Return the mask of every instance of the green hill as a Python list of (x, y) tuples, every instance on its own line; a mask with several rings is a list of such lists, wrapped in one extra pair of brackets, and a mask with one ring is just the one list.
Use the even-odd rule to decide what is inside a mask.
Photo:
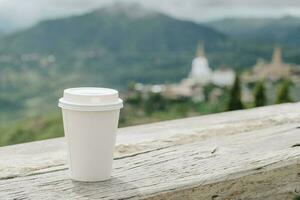
[(228, 18), (221, 20), (208, 23), (206, 24), (217, 30), (231, 36), (235, 38), (244, 39), (249, 39), (258, 41), (277, 43), (285, 44), (289, 46), (293, 46), (295, 47), (300, 44), (299, 37), (295, 36), (299, 33), (300, 25), (300, 18), (289, 16), (279, 18), (238, 18)]
[[(195, 50), (199, 42), (204, 42), (207, 56), (210, 62), (210, 66), (214, 68), (224, 65), (240, 70), (252, 66), (259, 57), (269, 59), (272, 52), (272, 43), (264, 42), (248, 42), (235, 40), (208, 26), (192, 22), (175, 19), (160, 13), (145, 9), (135, 4), (116, 4), (82, 15), (44, 21), (28, 29), (0, 37), (0, 125), (9, 120), (46, 113), (56, 107), (57, 100), (65, 87), (92, 86), (113, 87), (121, 90), (125, 88), (130, 81), (149, 83), (156, 83), (177, 82), (186, 76), (190, 69), (191, 60), (194, 56)], [(296, 62), (300, 62), (297, 57), (298, 52), (293, 50), (293, 54), (287, 54), (289, 59)], [(297, 38), (297, 33), (292, 37)]]
[[(124, 6), (122, 3), (120, 7), (107, 7), (84, 15), (65, 18), (55, 20), (45, 21), (29, 29), (7, 36), (0, 40), (0, 52), (11, 56), (13, 61), (5, 65), (14, 65), (13, 69), (27, 68), (29, 64), (31, 69), (43, 70), (42, 67), (49, 67), (67, 75), (77, 76), (76, 73), (89, 76), (93, 81), (87, 81), (79, 82), (89, 84), (94, 83), (95, 79), (90, 77), (97, 73), (97, 83), (103, 84), (106, 83), (121, 86), (129, 80), (134, 80), (146, 82), (155, 82), (174, 81), (180, 79), (187, 71), (197, 45), (199, 41), (205, 42), (208, 51), (216, 49), (226, 41), (224, 34), (219, 33), (208, 27), (196, 24), (192, 22), (177, 20), (162, 14), (146, 10), (135, 5)], [(55, 56), (55, 62), (48, 63), (48, 55)], [(179, 73), (171, 74), (174, 70)]]
[(215, 31), (210, 28), (186, 21), (176, 20), (165, 15), (144, 9), (135, 5), (122, 5), (116, 8), (108, 7), (83, 15), (64, 18), (55, 20), (45, 21), (31, 28), (6, 37), (1, 43), (4, 51), (15, 53), (33, 53), (31, 52), (58, 54), (69, 54), (94, 50), (103, 51), (116, 54), (121, 53), (125, 54), (162, 52), (177, 51), (194, 51), (195, 44), (200, 40), (211, 42), (215, 44), (224, 39), (224, 35)]
[(187, 75), (198, 41), (204, 41), (207, 50), (212, 57), (216, 57), (212, 51), (220, 51), (221, 47), (228, 41), (225, 35), (205, 26), (186, 21), (177, 20), (162, 14), (144, 9), (136, 5), (121, 5), (103, 8), (83, 15), (41, 22), (35, 26), (25, 30), (5, 36), (0, 39), (0, 99), (1, 109), (0, 120), (3, 124), (8, 119), (12, 119), (36, 115), (54, 109), (58, 98), (64, 88), (68, 87), (85, 86), (94, 85), (92, 86), (114, 87), (119, 89), (126, 88), (128, 81), (135, 81), (151, 83), (176, 82)]

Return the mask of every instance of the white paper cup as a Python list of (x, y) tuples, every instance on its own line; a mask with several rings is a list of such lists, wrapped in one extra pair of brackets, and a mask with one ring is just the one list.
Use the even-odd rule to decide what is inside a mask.
[(78, 181), (86, 181), (90, 182), (99, 181), (103, 181), (109, 179), (111, 175), (114, 148), (120, 110), (123, 106), (123, 101), (119, 98), (118, 91), (112, 89), (104, 88), (82, 87), (84, 88), (72, 88), (64, 90), (64, 94), (62, 98), (60, 98), (58, 106), (62, 108), (65, 135), (67, 139), (69, 156), (69, 167), (71, 178)]

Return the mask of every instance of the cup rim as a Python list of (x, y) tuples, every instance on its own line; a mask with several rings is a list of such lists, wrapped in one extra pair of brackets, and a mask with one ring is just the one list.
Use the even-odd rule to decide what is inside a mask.
[(64, 90), (63, 97), (59, 98), (58, 106), (64, 109), (72, 110), (85, 111), (97, 111), (112, 110), (119, 109), (123, 107), (123, 101), (119, 98), (118, 91), (114, 89), (109, 88), (97, 87), (75, 87), (73, 88), (69, 88)]
[(95, 105), (87, 104), (81, 104), (69, 102), (64, 99), (65, 98), (60, 98), (59, 100), (58, 107), (60, 107), (63, 109), (81, 111), (104, 111), (115, 110), (123, 108), (123, 100), (119, 98), (118, 101), (110, 104), (93, 104)]
[[(110, 88), (98, 87), (75, 87), (73, 88), (69, 88), (64, 90), (64, 93), (73, 94), (71, 95), (85, 96), (89, 96), (91, 95), (96, 96), (100, 96), (113, 95), (118, 94), (118, 91), (114, 89)], [(97, 92), (90, 93), (85, 90), (90, 90), (90, 91), (94, 90), (95, 91), (99, 91)], [(99, 92), (100, 91), (102, 92)]]

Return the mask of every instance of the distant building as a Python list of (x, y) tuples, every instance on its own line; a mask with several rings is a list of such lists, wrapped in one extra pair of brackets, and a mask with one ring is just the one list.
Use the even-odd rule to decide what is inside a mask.
[[(287, 79), (299, 86), (300, 80), (300, 71), (295, 64), (285, 63), (282, 59), (281, 48), (277, 46), (273, 48), (273, 54), (270, 62), (263, 59), (258, 59), (256, 64), (248, 71), (243, 72), (242, 77), (242, 98), (244, 102), (253, 102), (254, 100), (252, 95), (251, 88), (256, 81), (263, 81), (268, 93), (267, 95), (273, 99), (276, 91), (276, 86), (272, 83), (283, 79)], [(297, 96), (298, 91), (294, 92)]]
[(200, 84), (204, 85), (209, 83), (211, 81), (212, 71), (209, 66), (209, 64), (207, 59), (205, 56), (204, 49), (202, 45), (199, 45), (196, 52), (196, 56), (193, 60), (192, 62), (192, 66), (188, 79), (195, 84)]
[(222, 87), (224, 87), (233, 85), (235, 78), (236, 75), (234, 71), (231, 69), (225, 67), (221, 67), (219, 68), (213, 72), (211, 79), (212, 83), (215, 85)]
[(273, 56), (272, 57), (271, 62), (266, 62), (262, 59), (258, 59), (257, 64), (253, 66), (253, 70), (251, 75), (250, 76), (251, 79), (255, 81), (260, 80), (265, 80), (276, 81), (282, 79), (290, 78), (292, 74), (293, 68), (296, 66), (292, 64), (285, 63), (282, 61), (281, 50), (279, 47), (275, 47), (273, 52)]
[[(159, 90), (161, 94), (169, 98), (191, 97), (195, 101), (203, 101), (205, 97), (204, 96), (204, 91), (203, 87), (209, 84), (213, 84), (220, 87), (227, 87), (231, 86), (234, 82), (235, 76), (235, 72), (231, 69), (223, 67), (213, 71), (209, 66), (208, 60), (205, 56), (204, 47), (200, 44), (197, 48), (195, 57), (192, 62), (191, 70), (187, 78), (183, 79), (180, 83), (160, 85)], [(144, 86), (142, 91), (152, 91), (155, 86)], [(217, 91), (215, 96), (219, 96), (218, 95)]]
[(211, 83), (218, 86), (223, 87), (231, 86), (233, 84), (235, 77), (235, 72), (231, 69), (223, 66), (213, 71), (209, 66), (209, 64), (208, 60), (205, 56), (204, 47), (200, 44), (197, 49), (196, 56), (193, 60), (192, 63), (192, 68), (188, 77), (188, 81), (193, 84), (199, 84), (203, 86)]
[(191, 97), (196, 101), (203, 101), (205, 97), (204, 96), (203, 87), (209, 84), (213, 84), (220, 87), (227, 87), (231, 86), (234, 82), (235, 76), (235, 72), (231, 69), (227, 68), (223, 66), (216, 70), (212, 70), (209, 65), (208, 59), (206, 58), (203, 45), (199, 44), (197, 48), (196, 55), (192, 62), (191, 70), (187, 78), (183, 79), (180, 83), (176, 84), (171, 84), (165, 85), (165, 89), (163, 92), (164, 95), (171, 98), (186, 97)]

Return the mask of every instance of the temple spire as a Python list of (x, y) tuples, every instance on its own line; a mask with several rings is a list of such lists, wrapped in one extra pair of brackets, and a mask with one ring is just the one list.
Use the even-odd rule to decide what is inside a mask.
[(277, 46), (275, 47), (274, 48), (272, 59), (272, 63), (275, 64), (280, 64), (282, 63), (281, 48)]
[(199, 42), (196, 53), (196, 57), (205, 57), (204, 44), (200, 43)]

